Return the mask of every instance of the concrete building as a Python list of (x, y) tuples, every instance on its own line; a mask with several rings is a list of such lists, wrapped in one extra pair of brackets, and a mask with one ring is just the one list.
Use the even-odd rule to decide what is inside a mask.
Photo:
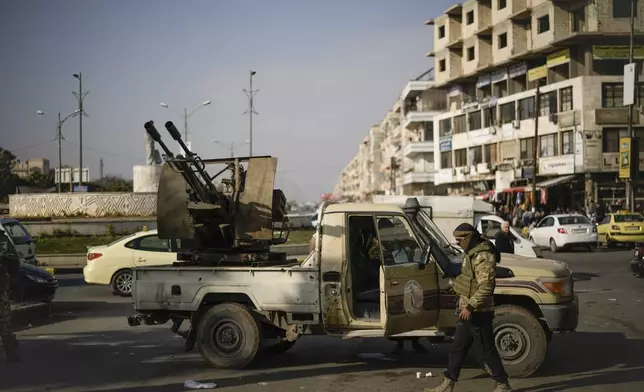
[(36, 172), (44, 175), (48, 175), (51, 171), (50, 164), (50, 160), (43, 158), (32, 158), (23, 162), (17, 161), (14, 165), (11, 170), (12, 173), (21, 178), (28, 178), (31, 174)]
[[(619, 137), (626, 134), (628, 109), (623, 106), (623, 71), (628, 59), (630, 0), (470, 0), (453, 6), (442, 15), (425, 23), (434, 27), (434, 49), (427, 55), (435, 58), (436, 71), (434, 87), (445, 90), (448, 112), (434, 116), (435, 160), (434, 184), (448, 186), (450, 193), (472, 194), (494, 189), (522, 192), (530, 189), (529, 182), (536, 174), (538, 189), (563, 189), (558, 200), (550, 201), (580, 208), (592, 201), (616, 202), (625, 199), (624, 183), (617, 179)], [(644, 138), (644, 116), (640, 105), (634, 117), (636, 138)], [(644, 31), (644, 2), (639, 1), (634, 29)], [(644, 59), (644, 46), (636, 46), (636, 59)], [(533, 170), (535, 142), (538, 152), (537, 174)], [(644, 201), (643, 188), (637, 187), (636, 201)], [(635, 95), (644, 98), (644, 85), (640, 84)], [(640, 162), (644, 163), (644, 154), (640, 154)]]

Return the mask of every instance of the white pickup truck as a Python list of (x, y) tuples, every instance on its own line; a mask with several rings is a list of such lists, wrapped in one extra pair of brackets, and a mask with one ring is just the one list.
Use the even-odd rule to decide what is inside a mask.
[[(394, 205), (366, 203), (324, 204), (320, 209), (320, 223), (317, 228), (315, 249), (302, 264), (295, 261), (285, 265), (254, 267), (249, 265), (205, 267), (177, 262), (173, 266), (137, 267), (133, 269), (133, 303), (137, 314), (127, 318), (130, 326), (162, 324), (173, 321), (172, 331), (178, 332), (183, 320), (190, 320), (190, 329), (182, 334), (186, 339), (186, 349), (190, 350), (196, 344), (203, 358), (215, 368), (241, 369), (252, 362), (261, 350), (274, 353), (286, 351), (300, 338), (307, 335), (324, 334), (347, 338), (425, 336), (438, 338), (452, 335), (456, 323), (455, 308), (457, 298), (448, 281), (460, 273), (459, 255), (415, 199), (410, 199), (404, 208)], [(495, 333), (497, 346), (511, 377), (525, 377), (535, 372), (546, 358), (547, 347), (553, 333), (576, 330), (578, 320), (578, 303), (574, 291), (571, 271), (561, 262), (507, 255), (497, 268)]]

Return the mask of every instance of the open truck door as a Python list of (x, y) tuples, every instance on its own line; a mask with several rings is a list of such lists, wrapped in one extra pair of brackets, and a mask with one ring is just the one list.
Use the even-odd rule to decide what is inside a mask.
[(376, 215), (378, 234), (379, 249), (381, 253), (382, 266), (380, 282), (381, 292), (381, 324), (386, 336), (390, 336), (430, 327), (436, 324), (439, 313), (439, 296), (438, 273), (435, 262), (429, 257), (428, 252), (418, 240), (405, 216), (401, 215), (384, 215)]

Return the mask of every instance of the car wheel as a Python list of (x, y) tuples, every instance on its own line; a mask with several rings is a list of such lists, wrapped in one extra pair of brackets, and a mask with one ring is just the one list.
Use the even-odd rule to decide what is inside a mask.
[(556, 244), (555, 240), (551, 238), (549, 243), (550, 245), (550, 249), (552, 253), (556, 253), (558, 250), (557, 244)]
[(131, 296), (132, 288), (132, 279), (133, 281), (132, 271), (128, 269), (119, 271), (113, 276), (112, 281), (110, 286), (114, 294), (120, 296), (126, 297)]
[(633, 274), (634, 274), (635, 277), (640, 279), (643, 278), (644, 278), (644, 274), (641, 267), (640, 268), (636, 268)]

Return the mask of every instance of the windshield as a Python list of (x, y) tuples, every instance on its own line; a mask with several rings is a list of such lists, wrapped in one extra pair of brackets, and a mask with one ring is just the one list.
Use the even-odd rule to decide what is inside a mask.
[(621, 214), (619, 215), (614, 215), (614, 220), (616, 223), (633, 222), (644, 222), (644, 216), (643, 216), (639, 214)]
[(580, 215), (578, 216), (570, 216), (560, 217), (558, 218), (560, 225), (564, 225), (585, 224), (590, 224), (590, 221), (585, 217)]
[(448, 248), (452, 246), (444, 235), (436, 225), (430, 218), (425, 211), (421, 209), (418, 215), (419, 220), (421, 225), (425, 228), (427, 232), (432, 238), (434, 242), (438, 244), (442, 248)]
[(7, 234), (15, 241), (19, 239), (28, 238), (30, 234), (26, 230), (20, 223), (16, 222), (5, 222), (2, 226)]

